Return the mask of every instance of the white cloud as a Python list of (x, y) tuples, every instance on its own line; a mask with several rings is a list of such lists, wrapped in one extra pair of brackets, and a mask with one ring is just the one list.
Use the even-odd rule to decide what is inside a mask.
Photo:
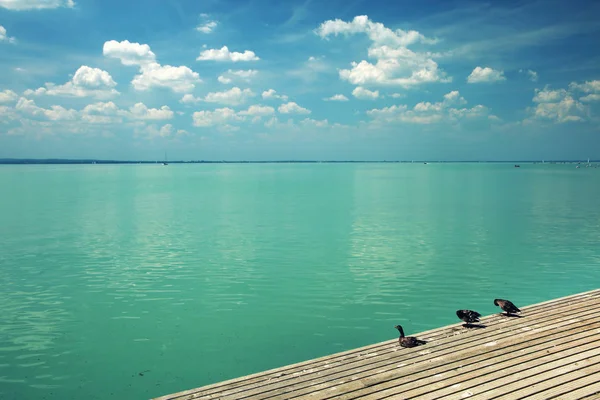
[(209, 33), (210, 33), (217, 27), (218, 23), (215, 21), (208, 21), (201, 24), (197, 27), (196, 28), (197, 31), (208, 34)]
[(184, 104), (193, 104), (202, 101), (202, 99), (194, 96), (191, 94), (186, 94), (181, 98), (180, 102)]
[(283, 104), (278, 107), (278, 111), (283, 114), (289, 114), (293, 113), (298, 114), (309, 114), (312, 112), (311, 111), (298, 105), (297, 103), (293, 102), (290, 102)]
[(146, 44), (132, 43), (127, 40), (119, 42), (111, 40), (104, 43), (103, 49), (103, 53), (106, 57), (119, 59), (123, 65), (132, 66), (139, 66), (141, 72), (134, 77), (131, 83), (135, 90), (144, 91), (157, 87), (168, 88), (177, 93), (188, 92), (194, 89), (195, 85), (202, 82), (198, 73), (193, 71), (188, 66), (180, 66), (162, 65), (156, 62), (156, 55), (151, 51), (150, 46)]
[(246, 61), (255, 61), (259, 60), (259, 57), (255, 55), (254, 51), (246, 50), (242, 53), (238, 52), (230, 52), (227, 46), (224, 46), (220, 49), (210, 49), (202, 51), (196, 60), (199, 61), (205, 61), (209, 60), (220, 61), (229, 61), (233, 62)]
[[(533, 108), (528, 109), (533, 116), (525, 121), (531, 121), (532, 119), (547, 120), (555, 123), (582, 122), (589, 118), (589, 108), (574, 98), (574, 94), (570, 91), (563, 89), (553, 90), (547, 85), (542, 89), (536, 89), (532, 101), (538, 104)], [(593, 85), (579, 84), (573, 82), (570, 86), (571, 90), (583, 89), (584, 90), (593, 90)]]
[(123, 115), (116, 104), (111, 101), (107, 102), (99, 102), (87, 105), (81, 111), (81, 117), (84, 122), (95, 124), (111, 124), (122, 123), (123, 119)]
[(366, 33), (371, 40), (375, 43), (381, 45), (385, 44), (399, 47), (403, 47), (420, 42), (430, 44), (436, 43), (437, 39), (429, 39), (415, 30), (407, 31), (399, 29), (394, 31), (386, 27), (381, 23), (372, 22), (365, 14), (361, 16), (357, 16), (350, 22), (346, 22), (339, 19), (329, 20), (321, 24), (315, 32), (322, 38), (327, 38), (332, 35), (335, 36), (342, 35), (346, 36), (359, 33)]
[(17, 40), (13, 37), (9, 37), (5, 28), (3, 27), (5, 26), (0, 25), (0, 42), (1, 42), (5, 41), (11, 43), (13, 43)]
[(429, 44), (435, 43), (437, 39), (429, 39), (416, 31), (391, 30), (382, 24), (370, 21), (367, 16), (356, 16), (350, 23), (337, 19), (324, 22), (316, 31), (319, 36), (325, 39), (331, 36), (366, 33), (373, 43), (368, 50), (368, 57), (378, 61), (374, 64), (365, 60), (351, 63), (352, 69), (343, 69), (339, 71), (340, 78), (356, 85), (394, 85), (408, 87), (431, 82), (450, 82), (451, 78), (446, 77), (446, 73), (438, 68), (438, 64), (433, 59), (434, 54), (414, 52), (406, 47), (415, 43)]
[(174, 112), (166, 105), (159, 108), (149, 108), (144, 104), (140, 102), (136, 103), (127, 110), (121, 109), (114, 103), (110, 102), (99, 102), (88, 105), (81, 110), (81, 117), (83, 121), (96, 124), (111, 124), (120, 123), (124, 120), (135, 121), (165, 120), (173, 118)]
[(575, 91), (580, 91), (587, 94), (587, 95), (580, 98), (579, 100), (583, 102), (589, 102), (600, 101), (600, 80), (595, 80), (593, 81), (586, 81), (585, 83), (579, 84), (574, 82), (569, 85), (570, 90)]
[(0, 92), (0, 103), (6, 103), (13, 102), (17, 100), (19, 96), (14, 91), (10, 90), (5, 90), (2, 92)]
[(586, 102), (589, 102), (600, 101), (600, 94), (590, 94), (580, 98), (580, 101), (588, 103)]
[(288, 96), (286, 95), (280, 95), (273, 89), (269, 89), (265, 91), (263, 91), (262, 96), (263, 99), (280, 99), (284, 101), (288, 101)]
[(218, 77), (218, 81), (224, 84), (228, 84), (233, 82), (233, 80), (240, 80), (250, 82), (252, 78), (258, 74), (258, 70), (234, 70), (230, 69)]
[(415, 124), (431, 124), (445, 122), (457, 122), (460, 120), (480, 118), (492, 119), (488, 108), (482, 105), (477, 105), (471, 108), (459, 108), (457, 107), (466, 104), (466, 100), (462, 97), (458, 91), (453, 91), (446, 94), (442, 102), (433, 103), (429, 102), (421, 102), (417, 104), (410, 110), (407, 105), (395, 105), (379, 109), (374, 109), (367, 111), (367, 115), (373, 118), (377, 123), (394, 123), (399, 122)]
[(358, 86), (352, 91), (352, 95), (356, 98), (361, 99), (373, 100), (378, 98), (379, 96), (379, 91), (371, 91), (362, 87)]
[(251, 105), (247, 110), (239, 112), (239, 115), (258, 116), (265, 116), (274, 114), (275, 111), (273, 107), (268, 106), (256, 105)]
[(348, 99), (345, 95), (341, 94), (336, 94), (332, 96), (323, 100), (327, 101), (348, 101)]
[[(128, 109), (120, 109), (113, 101), (91, 103), (80, 110), (68, 109), (58, 105), (53, 105), (48, 108), (39, 107), (34, 101), (21, 96), (14, 107), (0, 107), (2, 112), (6, 111), (5, 119), (16, 120), (20, 123), (20, 127), (13, 128), (7, 132), (13, 134), (34, 133), (38, 135), (62, 133), (74, 133), (111, 134), (112, 124), (136, 129), (154, 121), (166, 120), (173, 118), (173, 113), (167, 105), (159, 108), (150, 108), (142, 103), (136, 103)], [(164, 129), (175, 129), (168, 127)]]
[(532, 102), (541, 103), (550, 103), (557, 102), (561, 100), (568, 95), (565, 89), (554, 90), (550, 90), (548, 85), (543, 90), (535, 89), (535, 94)]
[(492, 82), (505, 81), (504, 72), (500, 70), (495, 70), (489, 67), (484, 67), (484, 68), (477, 66), (471, 73), (468, 77), (467, 80), (468, 83), (475, 83)]
[(223, 126), (228, 126), (228, 124), (232, 122), (241, 121), (243, 118), (236, 113), (232, 108), (224, 108), (216, 109), (213, 111), (209, 111), (205, 110), (196, 112), (193, 113), (193, 125), (197, 127), (206, 127), (222, 125)]
[(120, 93), (114, 88), (117, 84), (108, 72), (100, 69), (82, 65), (75, 73), (70, 81), (62, 85), (56, 85), (52, 83), (46, 83), (45, 87), (41, 87), (35, 90), (27, 90), (23, 93), (28, 96), (33, 95), (44, 95), (74, 97), (94, 97), (100, 99), (112, 98)]
[(119, 42), (115, 40), (111, 40), (104, 43), (103, 48), (103, 55), (110, 58), (116, 58), (120, 60), (123, 65), (131, 66), (135, 65), (139, 66), (155, 62), (156, 60), (156, 55), (151, 50), (149, 45), (145, 44), (133, 43), (126, 40)]
[(131, 119), (140, 120), (158, 120), (171, 119), (174, 114), (172, 110), (167, 106), (163, 106), (159, 109), (155, 108), (149, 108), (144, 104), (139, 102), (134, 105), (130, 107), (129, 111), (120, 111), (120, 114), (127, 117)]
[(202, 82), (198, 74), (186, 66), (179, 66), (161, 65), (157, 63), (151, 63), (141, 67), (141, 73), (135, 76), (132, 81), (132, 85), (136, 90), (145, 91), (155, 87), (159, 87), (168, 88), (177, 93), (187, 92), (191, 91), (195, 88), (196, 84)]
[(205, 102), (217, 103), (231, 105), (238, 105), (243, 103), (250, 97), (256, 96), (250, 89), (243, 89), (243, 90), (238, 87), (234, 87), (229, 90), (221, 92), (212, 92), (207, 94), (204, 99)]
[(53, 121), (71, 121), (77, 119), (78, 111), (71, 109), (66, 109), (62, 106), (54, 105), (47, 109), (42, 108), (37, 106), (33, 100), (20, 97), (15, 107), (16, 110), (28, 116), (41, 118)]
[(49, 9), (62, 7), (71, 8), (75, 7), (75, 2), (72, 0), (0, 0), (0, 7), (7, 8), (5, 9), (20, 11), (24, 10), (43, 9)]
[(389, 97), (396, 98), (400, 98), (405, 97), (405, 95), (400, 93), (393, 93), (389, 95)]
[(135, 127), (134, 133), (138, 136), (146, 136), (147, 139), (153, 139), (158, 137), (163, 138), (169, 138), (178, 135), (187, 134), (187, 132), (181, 130), (175, 131), (175, 130), (172, 124), (166, 124), (161, 127), (156, 124), (142, 124)]

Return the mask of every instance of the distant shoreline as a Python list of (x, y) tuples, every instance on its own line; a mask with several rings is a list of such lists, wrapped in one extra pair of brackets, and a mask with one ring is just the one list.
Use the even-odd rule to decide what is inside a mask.
[[(174, 160), (167, 163), (170, 164), (255, 164), (278, 163), (381, 163), (485, 163), (542, 163), (542, 160), (495, 160), (475, 161), (469, 160), (453, 161), (437, 160), (439, 161), (421, 160), (393, 160), (371, 161), (341, 160), (273, 160), (255, 161), (233, 160)], [(9, 164), (13, 165), (28, 164), (162, 164), (164, 161), (155, 160), (151, 161), (135, 160), (111, 160), (89, 159), (27, 159), (5, 158), (0, 160), (0, 164)], [(562, 164), (587, 163), (587, 160), (543, 160), (547, 164)], [(600, 160), (589, 160), (590, 163), (600, 162)]]
[[(294, 163), (410, 163), (476, 163), (530, 163), (541, 164), (543, 161), (535, 160), (511, 160), (507, 161), (503, 160), (471, 161), (467, 160), (457, 161), (444, 161), (412, 160), (390, 161), (386, 160), (380, 161), (364, 161), (344, 160), (340, 161), (330, 160), (275, 160), (255, 161), (233, 160), (190, 160), (188, 161), (180, 160), (178, 161), (168, 161), (168, 164), (262, 164), (283, 163), (287, 164)], [(29, 165), (33, 164), (52, 165), (89, 164), (162, 164), (164, 161), (118, 160), (78, 159), (10, 159), (0, 159), (0, 164), (9, 165)], [(545, 164), (566, 164), (587, 163), (587, 160), (545, 160)], [(590, 163), (600, 162), (600, 160), (589, 160)]]

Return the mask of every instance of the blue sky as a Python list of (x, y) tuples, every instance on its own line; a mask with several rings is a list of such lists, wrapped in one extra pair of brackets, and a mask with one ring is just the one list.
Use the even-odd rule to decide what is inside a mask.
[(167, 150), (170, 159), (198, 160), (325, 159), (384, 160), (575, 159), (600, 158), (600, 19), (600, 3), (591, 1), (422, 1), (236, 1), (152, 0), (119, 2), (111, 0), (0, 0), (0, 157), (39, 158), (161, 159)]

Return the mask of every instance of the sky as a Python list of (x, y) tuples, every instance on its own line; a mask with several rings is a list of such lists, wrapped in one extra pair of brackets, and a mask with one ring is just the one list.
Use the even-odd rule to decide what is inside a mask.
[(328, 1), (204, 0), (0, 0), (0, 158), (79, 158), (147, 160), (191, 160), (535, 160), (600, 158), (600, 3), (593, 1), (512, 1), (493, 2), (452, 0), (424, 1), (332, 0)]

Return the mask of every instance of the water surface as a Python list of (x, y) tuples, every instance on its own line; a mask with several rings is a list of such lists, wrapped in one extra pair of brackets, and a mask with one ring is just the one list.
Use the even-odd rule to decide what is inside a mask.
[(473, 308), (484, 314), (498, 312), (491, 302), (494, 297), (510, 298), (520, 306), (597, 288), (600, 281), (600, 169), (555, 165), (457, 164), (265, 164), (155, 165), (0, 166), (0, 282), (0, 399), (145, 399), (393, 338), (399, 322), (411, 333), (457, 322), (454, 312), (457, 308)]

